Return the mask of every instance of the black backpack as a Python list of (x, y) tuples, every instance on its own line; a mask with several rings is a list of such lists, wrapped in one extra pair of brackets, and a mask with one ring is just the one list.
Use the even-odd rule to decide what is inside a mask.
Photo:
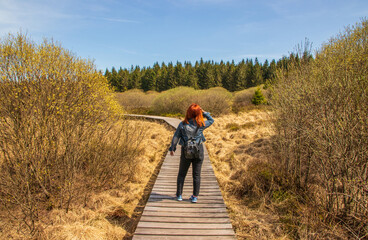
[(186, 129), (184, 125), (184, 130), (187, 136), (188, 136), (188, 140), (184, 145), (184, 155), (186, 159), (190, 159), (199, 158), (199, 144), (196, 142), (195, 137), (198, 131), (199, 127), (200, 126), (197, 126), (194, 136), (189, 136), (188, 131), (187, 133)]

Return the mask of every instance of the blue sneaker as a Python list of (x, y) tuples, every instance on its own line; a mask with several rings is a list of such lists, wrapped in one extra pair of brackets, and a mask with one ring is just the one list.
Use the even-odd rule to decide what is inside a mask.
[(182, 195), (178, 195), (180, 196), (177, 196), (177, 201), (182, 201), (183, 199), (182, 200)]
[(192, 203), (197, 203), (198, 198), (193, 196), (193, 195), (188, 199), (191, 200)]

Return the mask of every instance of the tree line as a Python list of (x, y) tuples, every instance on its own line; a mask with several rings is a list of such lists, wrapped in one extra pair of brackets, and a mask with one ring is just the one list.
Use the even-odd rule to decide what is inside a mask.
[(129, 69), (120, 67), (117, 71), (113, 66), (111, 70), (107, 69), (104, 74), (108, 81), (115, 91), (122, 92), (131, 89), (142, 89), (146, 91), (152, 90), (160, 92), (180, 86), (185, 86), (192, 87), (196, 89), (207, 89), (213, 87), (223, 87), (228, 90), (233, 92), (266, 83), (273, 79), (278, 68), (286, 68), (291, 59), (299, 57), (292, 54), (288, 57), (283, 57), (277, 61), (273, 60), (270, 63), (267, 59), (261, 64), (257, 58), (243, 60), (236, 65), (234, 61), (228, 62), (221, 61), (220, 63), (212, 61), (196, 61), (194, 65), (189, 62), (177, 62), (175, 66), (171, 61), (167, 65), (163, 62), (161, 65), (157, 62), (151, 67), (145, 67), (133, 66)]

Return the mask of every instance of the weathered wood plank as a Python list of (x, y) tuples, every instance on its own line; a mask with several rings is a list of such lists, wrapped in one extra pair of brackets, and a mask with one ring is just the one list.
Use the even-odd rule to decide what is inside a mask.
[(232, 225), (229, 223), (172, 223), (152, 222), (148, 222), (140, 221), (138, 225), (138, 227), (147, 228), (158, 228), (179, 229), (232, 229)]
[[(196, 203), (197, 205), (202, 204), (209, 204), (224, 203), (223, 199), (210, 200), (206, 199), (208, 200), (199, 199), (201, 200)], [(177, 202), (176, 199), (152, 199), (147, 202), (147, 203), (152, 202), (159, 202), (164, 203)], [(188, 198), (184, 198), (182, 202), (180, 203), (187, 204), (185, 203), (189, 203), (193, 205), (195, 205), (190, 202), (189, 197)]]
[(171, 212), (159, 211), (161, 212), (146, 210), (145, 209), (143, 217), (144, 216), (152, 216), (161, 217), (159, 216), (166, 217), (176, 217), (180, 216), (181, 217), (200, 218), (221, 218), (228, 217), (228, 214), (224, 212), (218, 213), (203, 213), (199, 214), (195, 212), (183, 212), (179, 213), (175, 212)]
[(142, 234), (156, 235), (160, 235), (185, 236), (190, 236), (194, 235), (203, 236), (230, 236), (234, 235), (234, 233), (232, 229), (175, 229), (155, 228), (137, 228), (135, 235)]
[(146, 235), (141, 235), (137, 234), (136, 236), (135, 234), (134, 240), (180, 240), (194, 240), (192, 239), (199, 240), (233, 240), (236, 238), (233, 236), (200, 236), (196, 235), (188, 236), (166, 236), (150, 235), (144, 234)]
[(203, 213), (227, 213), (227, 210), (224, 208), (190, 208), (176, 207), (172, 208), (166, 207), (146, 206), (145, 209), (145, 210), (155, 212), (153, 211), (160, 212), (177, 212), (179, 217), (181, 215), (179, 214), (185, 212), (183, 213), (193, 212), (198, 214)]
[[(221, 192), (216, 191), (212, 192), (200, 191), (200, 196), (222, 196), (221, 193)], [(172, 195), (173, 193), (174, 192), (169, 190), (165, 191), (163, 190), (161, 191), (152, 191), (152, 194), (168, 195)]]
[(185, 223), (230, 223), (230, 221), (228, 217), (220, 218), (202, 218), (194, 217), (196, 218), (188, 217), (170, 217), (164, 216), (166, 217), (158, 216), (145, 216), (145, 215), (141, 217), (140, 221), (147, 222), (166, 222)]
[[(151, 192), (150, 198), (155, 198), (170, 199), (176, 196), (174, 195), (176, 194), (161, 194), (154, 192), (152, 194)], [(198, 200), (201, 199), (222, 199), (222, 196), (221, 195), (213, 196), (201, 196), (201, 194), (198, 198)]]
[(188, 208), (226, 208), (226, 205), (221, 203), (213, 204), (202, 204), (204, 203), (193, 204), (188, 201), (189, 202), (171, 202), (167, 203), (155, 202), (150, 202), (145, 206), (159, 207), (163, 207)]

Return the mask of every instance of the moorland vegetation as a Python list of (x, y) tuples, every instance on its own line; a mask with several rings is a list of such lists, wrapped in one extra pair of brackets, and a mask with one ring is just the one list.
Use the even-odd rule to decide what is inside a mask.
[(51, 239), (63, 233), (66, 240), (87, 234), (91, 238), (114, 239), (127, 235), (123, 225), (130, 217), (143, 193), (144, 187), (167, 147), (170, 132), (158, 124), (147, 132), (147, 124), (122, 118), (123, 112), (177, 116), (182, 116), (189, 104), (195, 101), (218, 118), (212, 127), (208, 129), (207, 147), (237, 235), (239, 239), (366, 239), (368, 233), (368, 21), (365, 19), (332, 38), (313, 54), (308, 44), (278, 62), (260, 64), (249, 60), (237, 64), (198, 61), (193, 67), (190, 63), (171, 65), (155, 64), (153, 68), (136, 68), (106, 71), (104, 76), (96, 70), (92, 62), (78, 58), (50, 40), (38, 45), (24, 35), (10, 36), (1, 40), (0, 83), (0, 213), (2, 238), (22, 236)]
[[(210, 135), (207, 145), (221, 186), (239, 238), (279, 238), (306, 239), (314, 238), (331, 239), (365, 239), (368, 235), (368, 198), (368, 117), (368, 80), (368, 20), (363, 20), (354, 26), (347, 27), (345, 31), (332, 38), (312, 55), (312, 48), (307, 42), (288, 57), (285, 66), (278, 68), (263, 94), (268, 104), (267, 108), (258, 109), (251, 104), (261, 102), (265, 103), (265, 99), (259, 99), (260, 92), (257, 87), (236, 92), (230, 92), (220, 87), (197, 90), (183, 86), (159, 93), (151, 91), (146, 93), (134, 90), (136, 94), (148, 98), (146, 107), (141, 107), (149, 113), (175, 115), (185, 113), (185, 107), (194, 99), (208, 111), (215, 113), (219, 120), (209, 131)], [(121, 103), (124, 104), (123, 93), (118, 93)], [(244, 216), (252, 211), (254, 215)]]

